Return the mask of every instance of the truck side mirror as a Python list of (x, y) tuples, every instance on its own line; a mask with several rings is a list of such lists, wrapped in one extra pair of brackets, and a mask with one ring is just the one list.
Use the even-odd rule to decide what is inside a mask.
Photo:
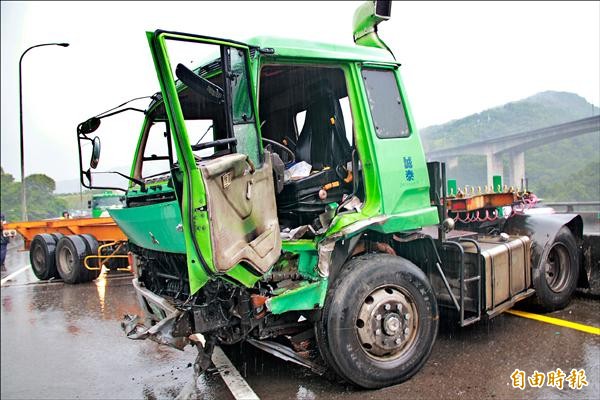
[(101, 148), (100, 138), (96, 136), (92, 141), (92, 152), (90, 162), (90, 168), (94, 169), (98, 166)]
[(97, 130), (100, 125), (101, 121), (100, 118), (94, 117), (91, 118), (79, 124), (77, 128), (78, 133), (83, 134), (88, 134), (93, 132)]
[(388, 0), (377, 0), (375, 1), (366, 1), (356, 9), (353, 18), (353, 32), (354, 42), (358, 45), (385, 49), (391, 52), (385, 43), (379, 37), (377, 33), (377, 25), (381, 22), (391, 19), (391, 8), (392, 2)]
[(391, 16), (391, 11), (392, 1), (383, 0), (383, 1), (379, 0), (375, 2), (375, 15), (380, 18), (385, 19), (389, 19)]
[(91, 209), (92, 207), (92, 206), (91, 202), (92, 204), (91, 200), (88, 200), (87, 205), (87, 207)]

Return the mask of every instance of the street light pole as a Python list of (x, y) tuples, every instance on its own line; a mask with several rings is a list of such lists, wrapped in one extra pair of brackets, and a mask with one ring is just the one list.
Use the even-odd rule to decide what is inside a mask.
[(22, 90), (22, 60), (26, 53), (32, 49), (38, 47), (54, 45), (64, 47), (68, 47), (70, 43), (45, 43), (32, 46), (26, 49), (22, 54), (19, 61), (19, 96), (20, 118), (20, 146), (21, 180), (21, 192), (22, 214), (22, 220), (27, 222), (27, 210), (26, 195), (25, 184), (24, 161), (24, 147), (23, 124)]

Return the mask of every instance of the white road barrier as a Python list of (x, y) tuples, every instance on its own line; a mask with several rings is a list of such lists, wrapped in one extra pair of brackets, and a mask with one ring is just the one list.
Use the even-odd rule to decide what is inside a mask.
[(257, 395), (243, 378), (225, 354), (220, 347), (215, 347), (212, 356), (213, 363), (219, 372), (223, 380), (230, 390), (236, 400), (260, 400)]
[(4, 286), (6, 282), (7, 282), (23, 272), (31, 268), (31, 265), (26, 265), (26, 266), (8, 275), (0, 281), (0, 286)]

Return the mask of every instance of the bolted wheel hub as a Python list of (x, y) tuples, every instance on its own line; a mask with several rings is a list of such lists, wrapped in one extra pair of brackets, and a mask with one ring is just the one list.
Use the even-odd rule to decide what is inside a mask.
[(35, 250), (34, 251), (33, 257), (35, 261), (37, 266), (40, 266), (45, 264), (45, 260), (44, 253), (41, 247), (42, 246), (36, 246)]
[(565, 289), (569, 281), (570, 275), (571, 274), (570, 261), (568, 249), (560, 243), (556, 243), (550, 250), (546, 259), (546, 264), (545, 273), (546, 281), (550, 289), (555, 292), (558, 293)]
[(67, 246), (63, 246), (59, 254), (59, 262), (62, 267), (67, 271), (64, 272), (70, 272), (73, 270), (73, 266), (75, 263), (75, 258), (71, 250)]
[(387, 359), (400, 357), (403, 353), (415, 341), (417, 329), (417, 312), (412, 298), (399, 287), (393, 286), (384, 286), (376, 289), (367, 296), (361, 305), (356, 322), (357, 334), (363, 348), (369, 356), (378, 359)]
[(388, 335), (392, 336), (397, 334), (401, 327), (401, 323), (399, 314), (391, 313), (386, 316), (383, 324), (384, 330), (384, 332)]

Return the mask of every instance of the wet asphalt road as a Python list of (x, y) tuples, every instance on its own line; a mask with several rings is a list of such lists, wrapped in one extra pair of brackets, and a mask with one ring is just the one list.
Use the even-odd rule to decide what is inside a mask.
[[(210, 371), (194, 383), (190, 366), (197, 350), (189, 348), (182, 352), (147, 341), (134, 341), (124, 338), (119, 325), (122, 315), (140, 313), (130, 280), (130, 274), (107, 275), (87, 284), (40, 283), (28, 269), (1, 288), (1, 399), (69, 398), (94, 399), (171, 399), (175, 398), (232, 399), (232, 395), (216, 371)], [(376, 391), (364, 391), (317, 376), (304, 369), (277, 359), (250, 346), (236, 346), (224, 349), (238, 370), (261, 399), (406, 399), (555, 398), (600, 399), (600, 336), (505, 314), (492, 320), (461, 329), (442, 319), (437, 340), (429, 361), (417, 375), (403, 384)], [(561, 368), (568, 375), (572, 368), (585, 370), (588, 386), (580, 390), (569, 389), (566, 381), (564, 390), (551, 387), (516, 389), (511, 387), (510, 375), (517, 368), (530, 375), (533, 371), (548, 372)], [(596, 297), (577, 296), (565, 310), (549, 314), (554, 317), (600, 327), (600, 300)], [(28, 252), (18, 252), (12, 248), (6, 262), (10, 274), (28, 264)]]

